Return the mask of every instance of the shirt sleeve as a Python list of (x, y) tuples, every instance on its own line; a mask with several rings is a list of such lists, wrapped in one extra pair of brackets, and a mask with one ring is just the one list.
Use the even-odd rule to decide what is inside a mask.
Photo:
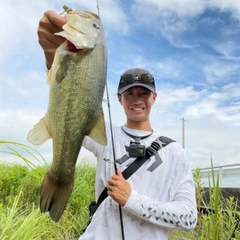
[[(88, 136), (85, 136), (85, 137), (82, 144), (83, 147), (94, 154), (95, 157), (98, 157), (100, 153), (102, 153), (104, 148), (106, 148), (109, 146), (104, 146), (99, 144), (94, 140)], [(107, 123), (106, 127), (106, 131), (107, 137), (109, 132), (109, 127)], [(109, 137), (108, 138), (109, 140)]]
[(91, 138), (87, 136), (85, 136), (85, 137), (82, 144), (83, 147), (94, 154), (95, 156), (96, 158), (97, 156), (98, 148), (98, 144)]
[(197, 213), (195, 191), (195, 187), (190, 168), (185, 156), (185, 151), (181, 151), (180, 155), (178, 157), (176, 162), (175, 167), (171, 181), (171, 185), (169, 193), (169, 201), (165, 202), (161, 202), (146, 196), (141, 195), (133, 189), (129, 198), (123, 209), (142, 219), (143, 219), (157, 225), (169, 228), (174, 228), (183, 229), (189, 231), (193, 229), (196, 225), (197, 221)]

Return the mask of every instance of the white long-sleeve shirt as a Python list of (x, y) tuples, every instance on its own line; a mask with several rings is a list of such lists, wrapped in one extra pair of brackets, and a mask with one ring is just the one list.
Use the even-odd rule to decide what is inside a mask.
[[(187, 230), (191, 230), (195, 227), (197, 220), (197, 214), (194, 184), (191, 171), (185, 154), (185, 150), (177, 143), (173, 142), (160, 150), (145, 163), (127, 180), (132, 188), (130, 196), (126, 204), (122, 208), (122, 212), (125, 240), (168, 240), (168, 228), (175, 228)], [(109, 195), (101, 204), (93, 216), (91, 224), (88, 226), (84, 234), (78, 240), (122, 240), (120, 221), (119, 206)], [(101, 146), (87, 136), (84, 140), (83, 146), (92, 152), (97, 157), (96, 190), (96, 198), (97, 200), (102, 191), (107, 185), (107, 181), (111, 176), (115, 174), (114, 166), (109, 162), (113, 162), (112, 145), (109, 128), (107, 129), (108, 137), (108, 146)], [(125, 146), (128, 146), (133, 139), (124, 133), (120, 127), (114, 127), (114, 138), (116, 161), (122, 172), (136, 158), (128, 158)], [(154, 131), (152, 135), (139, 142), (147, 147), (161, 135)], [(151, 133), (132, 129), (124, 127), (124, 130), (135, 136), (143, 136), (148, 135)]]

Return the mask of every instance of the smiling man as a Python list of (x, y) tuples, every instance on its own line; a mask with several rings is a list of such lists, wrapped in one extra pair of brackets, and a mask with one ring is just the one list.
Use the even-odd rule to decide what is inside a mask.
[(118, 95), (119, 101), (123, 107), (127, 117), (127, 121), (125, 125), (126, 127), (133, 128), (141, 130), (152, 131), (150, 124), (149, 116), (151, 108), (156, 99), (157, 95), (155, 87), (154, 79), (150, 72), (146, 70), (138, 68), (132, 68), (123, 73), (120, 80), (118, 88)]
[[(173, 141), (171, 141), (153, 154), (148, 154), (149, 146), (156, 146), (159, 142), (155, 139), (160, 139), (167, 142), (168, 138), (158, 138), (162, 135), (153, 130), (150, 121), (150, 115), (151, 109), (157, 97), (154, 77), (149, 71), (139, 68), (131, 68), (123, 73), (120, 78), (118, 88), (118, 99), (124, 110), (126, 117), (126, 121), (124, 125), (120, 127), (116, 126), (113, 129), (116, 154), (116, 163), (120, 165), (116, 175), (114, 172), (114, 167), (108, 162), (113, 162), (113, 158), (110, 128), (106, 125), (109, 142), (107, 146), (101, 146), (88, 137), (85, 138), (83, 146), (94, 153), (97, 158), (96, 191), (96, 200), (101, 194), (102, 190), (106, 187), (108, 196), (101, 204), (93, 216), (92, 220), (85, 232), (80, 238), (80, 240), (107, 239), (122, 239), (121, 232), (118, 206), (122, 206), (122, 215), (124, 234), (127, 239), (143, 239), (164, 240), (168, 239), (168, 229), (173, 228), (181, 229), (189, 231), (195, 228), (197, 221), (197, 215), (195, 193), (195, 189), (190, 168), (186, 159), (185, 151), (180, 145)], [(128, 168), (134, 161), (139, 161), (138, 156), (147, 156), (148, 160), (128, 179), (124, 179), (122, 172)]]

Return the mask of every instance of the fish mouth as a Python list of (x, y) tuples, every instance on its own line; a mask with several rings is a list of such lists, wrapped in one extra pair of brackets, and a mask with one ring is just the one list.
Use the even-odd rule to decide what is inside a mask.
[(83, 49), (78, 49), (73, 43), (68, 40), (67, 41), (66, 50), (70, 52), (77, 52), (82, 50)]

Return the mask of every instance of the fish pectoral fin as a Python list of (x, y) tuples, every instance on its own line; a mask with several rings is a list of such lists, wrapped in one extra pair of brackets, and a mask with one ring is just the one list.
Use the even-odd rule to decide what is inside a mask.
[(40, 119), (40, 121), (36, 124), (33, 127), (29, 132), (27, 138), (27, 140), (33, 144), (34, 145), (40, 145), (48, 140), (52, 138), (52, 137), (48, 128), (46, 120), (47, 114), (44, 118)]
[(65, 54), (67, 55), (63, 55), (61, 59), (59, 61), (57, 69), (55, 74), (55, 78), (58, 83), (61, 83), (67, 74), (69, 66), (69, 55)]
[(101, 111), (96, 123), (89, 134), (87, 135), (90, 137), (98, 143), (102, 145), (107, 145), (107, 140), (105, 124), (104, 117), (103, 109), (101, 109)]
[[(47, 76), (47, 80), (46, 82), (50, 84), (53, 80), (53, 78), (59, 83), (63, 82), (62, 81), (65, 77), (67, 73), (69, 66), (69, 54), (68, 56), (67, 54), (60, 57), (59, 56), (58, 62), (53, 61), (53, 65), (49, 71)], [(53, 68), (56, 69), (54, 72)]]

